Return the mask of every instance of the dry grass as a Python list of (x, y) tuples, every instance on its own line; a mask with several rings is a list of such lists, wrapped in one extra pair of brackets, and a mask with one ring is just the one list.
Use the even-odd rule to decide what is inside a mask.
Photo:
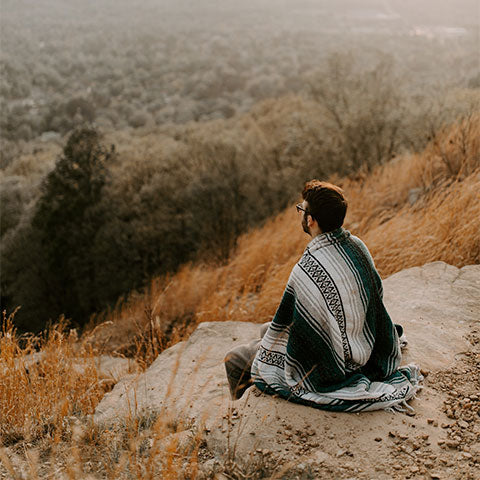
[[(381, 274), (385, 277), (403, 269), (439, 260), (459, 267), (480, 262), (480, 193), (480, 116), (473, 115), (445, 131), (434, 140), (423, 153), (404, 157), (378, 169), (362, 181), (348, 180), (342, 184), (348, 194), (351, 206), (347, 220), (352, 231), (363, 239), (369, 247)], [(412, 194), (418, 198), (414, 203), (408, 200)]]
[[(263, 228), (244, 235), (229, 262), (223, 266), (186, 265), (176, 275), (153, 279), (147, 295), (133, 295), (106, 318), (105, 328), (79, 339), (74, 331), (67, 331), (64, 321), (53, 327), (44, 336), (18, 338), (13, 325), (13, 315), (4, 318), (0, 342), (0, 437), (6, 449), (0, 450), (1, 472), (16, 478), (143, 478), (197, 478), (203, 440), (201, 434), (189, 433), (189, 426), (171, 422), (171, 410), (127, 419), (122, 427), (111, 429), (94, 427), (90, 415), (107, 388), (101, 381), (94, 359), (99, 347), (131, 354), (145, 367), (167, 346), (183, 338), (201, 321), (235, 320), (266, 322), (274, 313), (292, 266), (296, 262), (308, 240), (301, 230), (296, 212), (291, 208), (270, 221)], [(355, 178), (333, 179), (345, 189), (350, 202), (346, 226), (367, 243), (383, 276), (430, 261), (442, 260), (458, 267), (480, 261), (480, 117), (472, 116), (438, 136), (422, 154), (401, 157), (367, 175), (359, 173)], [(36, 362), (34, 352), (42, 351), (42, 362)], [(239, 472), (230, 478), (242, 478)]]
[(45, 335), (34, 337), (18, 337), (13, 326), (14, 313), (7, 317), (4, 312), (0, 346), (0, 443), (0, 476), (7, 474), (12, 479), (63, 478), (74, 479), (97, 478), (118, 479), (122, 478), (163, 479), (178, 479), (180, 471), (185, 478), (196, 478), (198, 466), (198, 451), (203, 442), (199, 435), (191, 434), (181, 422), (172, 421), (173, 405), (160, 412), (141, 414), (124, 419), (123, 424), (108, 428), (94, 425), (92, 415), (99, 401), (105, 393), (105, 387), (95, 361), (95, 353), (87, 340), (79, 339), (74, 330), (68, 331), (64, 321), (49, 328)]
[[(74, 415), (86, 415), (92, 413), (104, 393), (94, 362), (92, 349), (87, 342), (79, 341), (75, 329), (67, 332), (65, 322), (61, 322), (48, 330), (44, 336), (18, 338), (13, 325), (13, 314), (7, 317), (4, 312), (0, 348), (0, 434), (4, 443), (21, 439), (31, 441), (48, 434), (54, 442), (59, 442), (66, 431), (64, 422), (65, 418)], [(41, 361), (38, 356), (37, 349), (41, 351)]]

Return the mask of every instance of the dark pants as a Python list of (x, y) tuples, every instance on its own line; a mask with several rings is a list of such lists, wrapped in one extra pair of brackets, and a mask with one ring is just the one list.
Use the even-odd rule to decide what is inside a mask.
[(242, 397), (243, 393), (252, 385), (250, 370), (256, 354), (260, 345), (261, 340), (265, 334), (271, 322), (269, 322), (262, 325), (260, 331), (260, 338), (252, 341), (248, 344), (238, 346), (229, 351), (224, 359), (226, 372), (232, 399), (236, 400)]

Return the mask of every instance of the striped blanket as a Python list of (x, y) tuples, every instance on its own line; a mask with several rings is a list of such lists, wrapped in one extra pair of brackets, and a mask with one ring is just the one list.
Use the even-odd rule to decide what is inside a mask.
[(416, 365), (400, 366), (401, 354), (398, 334), (383, 304), (382, 282), (367, 248), (361, 240), (341, 228), (332, 232), (321, 234), (312, 239), (301, 258), (292, 271), (278, 309), (260, 344), (251, 368), (252, 380), (258, 388), (267, 393), (279, 395), (291, 401), (329, 410), (355, 412), (382, 409), (401, 409), (415, 394), (422, 378)]

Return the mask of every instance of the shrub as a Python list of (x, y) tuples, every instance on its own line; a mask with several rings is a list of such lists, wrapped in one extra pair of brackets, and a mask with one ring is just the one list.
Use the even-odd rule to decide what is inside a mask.
[(91, 287), (95, 282), (95, 271), (93, 249), (96, 233), (104, 221), (104, 213), (100, 203), (103, 188), (107, 180), (106, 166), (114, 152), (108, 151), (101, 145), (98, 133), (89, 127), (74, 132), (69, 138), (64, 150), (55, 167), (46, 177), (41, 188), (42, 192), (34, 211), (31, 222), (23, 225), (18, 230), (2, 252), (5, 269), (2, 280), (7, 286), (7, 293), (12, 303), (25, 307), (19, 316), (21, 326), (37, 331), (51, 317), (55, 318), (64, 313), (80, 324), (88, 320), (89, 314), (105, 305), (99, 302), (96, 292)]

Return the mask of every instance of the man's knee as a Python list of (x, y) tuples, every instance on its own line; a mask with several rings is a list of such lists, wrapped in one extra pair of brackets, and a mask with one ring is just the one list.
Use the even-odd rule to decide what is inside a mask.
[(260, 337), (263, 338), (266, 333), (268, 329), (271, 324), (271, 322), (268, 322), (261, 325), (260, 333)]
[(258, 339), (246, 345), (237, 346), (227, 353), (224, 360), (227, 378), (229, 383), (230, 391), (232, 397), (234, 400), (241, 398), (244, 392), (252, 383), (250, 372), (252, 364), (259, 346), (260, 342)]

